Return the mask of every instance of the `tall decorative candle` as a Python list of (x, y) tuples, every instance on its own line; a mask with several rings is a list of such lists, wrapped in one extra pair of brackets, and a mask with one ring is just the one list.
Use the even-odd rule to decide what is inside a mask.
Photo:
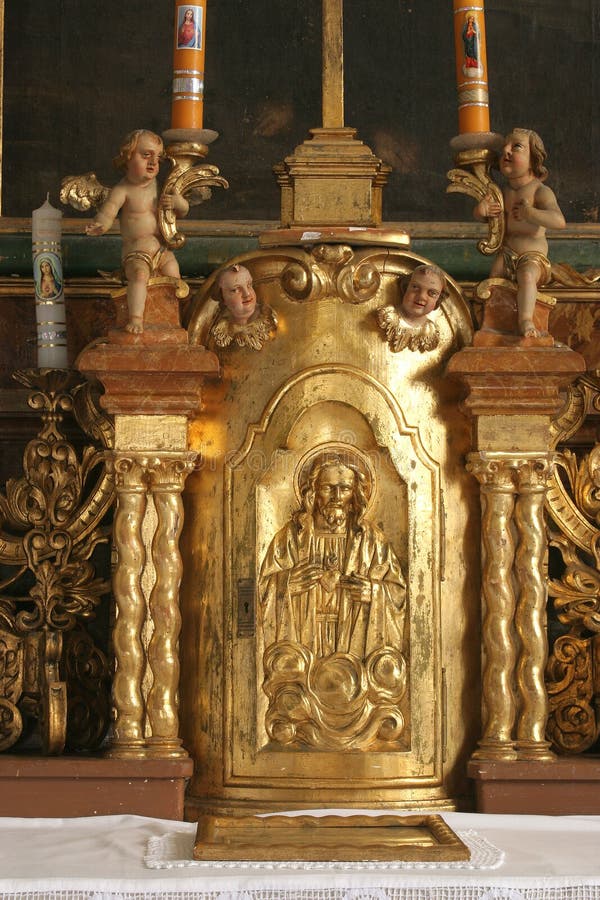
[(206, 0), (200, 0), (194, 4), (185, 4), (175, 0), (175, 13), (172, 111), (171, 124), (172, 129), (202, 129), (203, 121), (204, 69), (205, 51)]
[(49, 195), (43, 205), (32, 212), (32, 245), (37, 331), (37, 368), (68, 368), (67, 348), (66, 315), (64, 302), (61, 242), (61, 227), (62, 213), (49, 204)]
[(489, 132), (490, 128), (485, 25), (483, 0), (473, 3), (466, 3), (462, 0), (454, 0), (454, 27), (458, 97), (459, 132), (463, 134)]

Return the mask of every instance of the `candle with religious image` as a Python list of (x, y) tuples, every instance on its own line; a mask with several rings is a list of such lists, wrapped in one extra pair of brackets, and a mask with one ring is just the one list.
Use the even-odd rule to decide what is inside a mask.
[(68, 368), (66, 318), (63, 288), (61, 237), (61, 227), (62, 213), (49, 204), (49, 194), (43, 205), (32, 212), (32, 246), (37, 332), (37, 368)]
[(203, 129), (204, 68), (205, 50), (206, 0), (201, 0), (193, 4), (185, 3), (175, 0), (175, 9), (173, 83), (171, 129)]
[(462, 0), (454, 0), (454, 27), (458, 97), (459, 132), (463, 134), (489, 132), (490, 126), (484, 6), (483, 0), (473, 3), (466, 3)]

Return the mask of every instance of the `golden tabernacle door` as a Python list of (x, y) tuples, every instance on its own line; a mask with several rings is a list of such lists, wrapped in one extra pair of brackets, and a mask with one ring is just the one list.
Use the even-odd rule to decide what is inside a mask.
[[(470, 426), (458, 407), (458, 387), (444, 372), (449, 357), (470, 339), (470, 317), (459, 289), (449, 278), (439, 309), (425, 317), (403, 318), (401, 303), (408, 275), (425, 261), (399, 246), (315, 242), (307, 245), (266, 249), (238, 257), (208, 280), (190, 312), (190, 342), (205, 344), (219, 355), (223, 376), (205, 387), (202, 413), (192, 425), (193, 448), (201, 452), (201, 465), (187, 480), (183, 542), (181, 719), (184, 742), (195, 761), (187, 814), (321, 807), (451, 807), (465, 803), (465, 761), (479, 735), (479, 512), (477, 486), (464, 469)], [(257, 295), (256, 309), (246, 322), (235, 316), (225, 292), (249, 272)]]

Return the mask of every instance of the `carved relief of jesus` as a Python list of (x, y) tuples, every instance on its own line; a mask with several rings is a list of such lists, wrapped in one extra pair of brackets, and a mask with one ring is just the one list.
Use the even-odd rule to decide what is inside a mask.
[(398, 557), (383, 533), (365, 518), (373, 484), (363, 458), (352, 448), (341, 453), (331, 449), (314, 452), (299, 480), (300, 505), (286, 525), (273, 537), (264, 557), (259, 578), (260, 619), (264, 641), (263, 688), (269, 700), (265, 721), (266, 734), (276, 743), (325, 749), (349, 749), (400, 748), (399, 739), (406, 740), (402, 702), (409, 682), (404, 635), (407, 587)]
[(357, 465), (337, 454), (325, 452), (315, 458), (302, 489), (302, 503), (291, 519), (274, 537), (264, 558), (259, 581), (261, 615), (266, 647), (275, 642), (290, 641), (307, 647), (319, 658), (335, 652), (351, 653), (363, 660), (375, 649), (385, 646), (402, 648), (403, 639), (406, 585), (396, 553), (383, 534), (364, 518), (367, 505), (368, 479)]

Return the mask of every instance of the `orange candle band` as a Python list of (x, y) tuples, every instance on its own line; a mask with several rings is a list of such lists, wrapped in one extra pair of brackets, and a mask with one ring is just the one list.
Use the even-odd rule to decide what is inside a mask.
[(204, 70), (205, 50), (206, 0), (200, 0), (194, 4), (182, 3), (176, 0), (175, 5), (174, 47), (173, 58), (173, 85), (171, 127), (175, 129), (203, 129)]
[(483, 0), (470, 4), (460, 0), (454, 0), (454, 27), (456, 62), (456, 75), (458, 94), (459, 134), (485, 132), (489, 132), (490, 127), (485, 25)]

